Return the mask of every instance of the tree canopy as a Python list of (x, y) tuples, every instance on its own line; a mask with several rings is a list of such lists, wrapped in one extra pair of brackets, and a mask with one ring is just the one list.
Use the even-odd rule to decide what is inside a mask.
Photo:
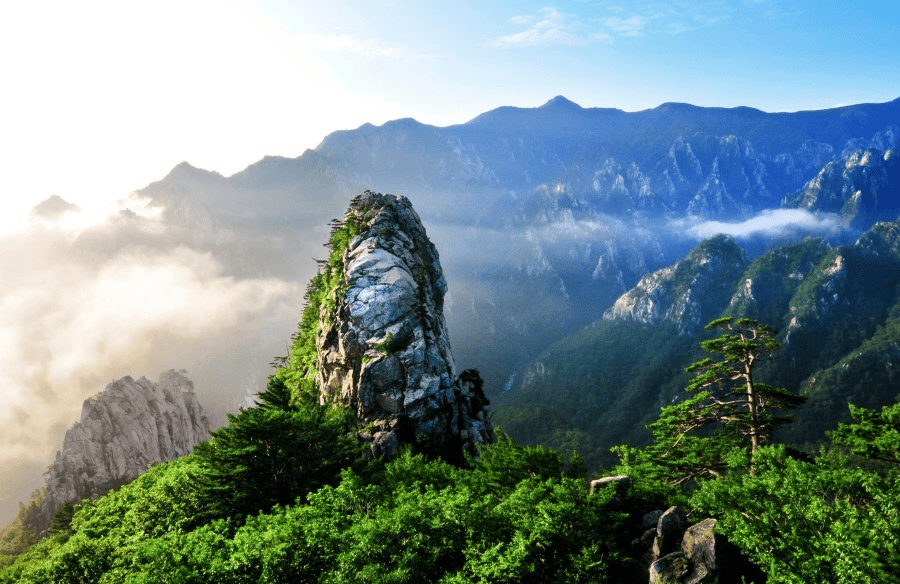
[(259, 395), (259, 405), (228, 416), (228, 424), (213, 432), (210, 440), (198, 445), (194, 451), (199, 467), (197, 479), (201, 499), (205, 501), (207, 517), (240, 517), (268, 510), (275, 505), (290, 505), (298, 498), (338, 480), (341, 469), (350, 466), (359, 457), (361, 448), (355, 435), (356, 419), (346, 409), (312, 403), (297, 404), (293, 394), (280, 377), (272, 376), (266, 391)]
[(805, 398), (760, 382), (754, 378), (755, 369), (760, 363), (774, 358), (779, 345), (770, 326), (745, 318), (734, 321), (732, 317), (723, 317), (709, 323), (705, 329), (723, 331), (720, 336), (699, 343), (704, 350), (718, 356), (705, 358), (688, 366), (686, 370), (697, 374), (685, 389), (694, 395), (681, 402), (662, 408), (658, 420), (646, 426), (653, 433), (654, 443), (644, 448), (621, 446), (613, 447), (623, 464), (647, 477), (677, 485), (700, 479), (719, 478), (732, 465), (746, 466), (752, 471), (751, 458), (734, 451), (747, 450), (751, 455), (763, 444), (770, 442), (774, 430), (793, 418), (782, 413), (804, 402)]

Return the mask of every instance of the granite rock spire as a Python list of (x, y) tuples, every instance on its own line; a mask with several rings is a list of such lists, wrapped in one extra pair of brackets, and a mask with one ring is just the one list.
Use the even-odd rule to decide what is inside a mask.
[(344, 285), (333, 308), (320, 311), (321, 329), (316, 338), (318, 387), (321, 401), (339, 401), (352, 408), (370, 431), (363, 434), (376, 454), (392, 455), (401, 443), (422, 441), (451, 457), (474, 451), (474, 445), (496, 440), (478, 374), (473, 369), (458, 374), (443, 313), (443, 304), (447, 286), (436, 248), (428, 238), (423, 224), (407, 198), (368, 191), (352, 200), (343, 222), (354, 221), (359, 231), (343, 251)]

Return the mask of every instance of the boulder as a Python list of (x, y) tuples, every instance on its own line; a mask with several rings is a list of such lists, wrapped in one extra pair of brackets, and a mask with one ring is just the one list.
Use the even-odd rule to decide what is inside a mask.
[(658, 559), (651, 564), (649, 572), (649, 584), (667, 584), (682, 583), (681, 578), (687, 574), (689, 570), (688, 560), (682, 552), (674, 552)]
[(652, 528), (655, 532), (660, 517), (665, 513), (661, 510), (655, 510), (645, 514), (642, 520), (642, 524), (641, 528), (645, 531)]
[(657, 531), (652, 550), (652, 556), (654, 560), (662, 557), (676, 550), (681, 542), (684, 531), (688, 525), (687, 518), (683, 510), (676, 506), (673, 506), (666, 510), (660, 517), (657, 524)]
[[(652, 554), (644, 556), (650, 560), (650, 584), (718, 584), (720, 568), (720, 549), (722, 543), (714, 533), (716, 519), (706, 519), (688, 528), (684, 514), (678, 507), (674, 507), (660, 514), (656, 529), (650, 529), (640, 538), (633, 541), (632, 546), (638, 550), (644, 549), (651, 534), (655, 534)], [(645, 516), (645, 522), (658, 513), (653, 511)]]
[(687, 584), (715, 583), (717, 581), (718, 569), (716, 553), (717, 552), (716, 537), (713, 531), (717, 520), (709, 518), (688, 528), (683, 535), (681, 548), (691, 567), (691, 571), (683, 582)]
[(613, 476), (605, 477), (593, 480), (590, 483), (590, 493), (592, 494), (608, 485), (612, 484), (615, 485), (616, 494), (619, 496), (625, 496), (631, 484), (629, 476), (621, 475), (618, 476)]

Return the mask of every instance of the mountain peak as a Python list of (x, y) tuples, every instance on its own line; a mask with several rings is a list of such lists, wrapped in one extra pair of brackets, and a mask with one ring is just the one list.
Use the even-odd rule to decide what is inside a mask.
[(207, 170), (194, 166), (186, 161), (182, 161), (182, 162), (173, 167), (167, 176), (163, 180), (167, 179), (184, 177), (202, 175), (222, 176), (219, 172)]
[(191, 452), (196, 444), (209, 438), (209, 421), (204, 410), (195, 397), (193, 382), (183, 375), (187, 372), (170, 370), (162, 373), (156, 384), (142, 377), (136, 381), (129, 376), (113, 381), (101, 392), (83, 402), (81, 419), (66, 432), (63, 445), (50, 469), (40, 509), (32, 519), (36, 531), (42, 531), (53, 524), (54, 515), (65, 501), (80, 501), (87, 498), (94, 499), (132, 480), (146, 470), (151, 463), (173, 460)]
[(545, 103), (538, 109), (557, 109), (580, 110), (584, 109), (581, 106), (573, 102), (561, 95), (558, 95)]
[(734, 283), (746, 267), (747, 261), (743, 251), (732, 236), (721, 234), (697, 244), (686, 258), (673, 265), (644, 276), (634, 288), (621, 296), (603, 315), (603, 320), (630, 320), (647, 324), (654, 324), (666, 321), (675, 325), (680, 334), (694, 334), (716, 315), (716, 310), (725, 303), (732, 293)]
[(31, 209), (32, 216), (37, 216), (52, 219), (57, 218), (69, 211), (76, 211), (81, 210), (79, 206), (73, 203), (68, 202), (58, 195), (54, 194)]

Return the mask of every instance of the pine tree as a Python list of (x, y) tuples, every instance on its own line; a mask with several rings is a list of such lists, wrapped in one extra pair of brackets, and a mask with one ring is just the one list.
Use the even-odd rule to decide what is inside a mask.
[(760, 363), (773, 358), (779, 347), (771, 327), (746, 318), (734, 322), (730, 316), (710, 322), (705, 328), (723, 330), (724, 335), (700, 343), (706, 351), (719, 355), (718, 359), (706, 358), (689, 366), (686, 371), (699, 373), (685, 390), (694, 394), (682, 402), (662, 408), (658, 420), (647, 426), (654, 436), (654, 443), (642, 449), (619, 445), (612, 450), (620, 456), (622, 471), (675, 485), (703, 478), (721, 478), (729, 467), (743, 466), (752, 472), (752, 456), (762, 444), (770, 442), (775, 429), (793, 418), (782, 413), (803, 403), (806, 398), (759, 382), (754, 378), (754, 370)]
[(259, 394), (259, 405), (242, 411), (237, 415), (228, 414), (228, 425), (213, 432), (210, 440), (198, 445), (193, 451), (199, 462), (198, 490), (206, 508), (207, 519), (232, 516), (242, 517), (271, 509), (275, 504), (292, 505), (298, 498), (338, 480), (341, 469), (351, 465), (358, 458), (361, 448), (354, 434), (355, 417), (347, 410), (328, 405), (294, 403), (290, 391), (279, 377), (271, 376), (266, 393)]
[(701, 347), (708, 352), (720, 355), (719, 359), (706, 358), (689, 366), (685, 371), (698, 373), (685, 390), (703, 395), (695, 410), (696, 415), (681, 428), (686, 432), (713, 424), (722, 424), (725, 428), (735, 431), (742, 441), (749, 443), (751, 455), (761, 444), (769, 442), (775, 429), (793, 420), (791, 416), (775, 413), (795, 408), (806, 401), (805, 397), (797, 396), (783, 389), (770, 386), (754, 380), (754, 370), (760, 363), (772, 359), (780, 346), (774, 337), (775, 331), (769, 326), (745, 317), (734, 322), (732, 317), (722, 317), (706, 325), (707, 330), (718, 328), (725, 332), (720, 337), (701, 342)]

